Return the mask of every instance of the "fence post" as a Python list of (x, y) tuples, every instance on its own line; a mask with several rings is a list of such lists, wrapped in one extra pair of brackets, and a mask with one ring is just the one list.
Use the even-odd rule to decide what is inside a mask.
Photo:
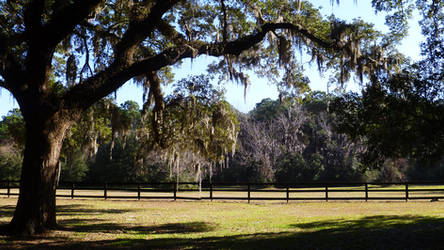
[(210, 181), (210, 200), (213, 201), (213, 185)]
[(10, 182), (8, 179), (7, 184), (7, 195), (9, 199), (10, 196)]
[(405, 186), (405, 201), (407, 202), (409, 198), (409, 193), (408, 190), (409, 192), (408, 188), (408, 184), (406, 181)]
[(248, 203), (250, 203), (250, 197), (251, 199), (250, 192), (250, 185), (249, 183), (247, 187), (248, 193)]
[(286, 191), (286, 198), (288, 204), (289, 201), (289, 187), (287, 184)]
[(74, 199), (74, 191), (75, 185), (76, 184), (72, 183), (71, 188), (71, 199)]
[(174, 191), (174, 199), (176, 202), (177, 196), (177, 184), (178, 183), (174, 182), (174, 186), (173, 189), (174, 187), (173, 193)]
[(137, 187), (138, 196), (138, 200), (142, 199), (141, 198), (141, 195), (140, 184), (138, 184)]
[(365, 183), (365, 200), (367, 203), (368, 199), (368, 183)]
[(104, 186), (104, 198), (106, 201), (107, 197), (107, 184), (105, 181)]
[(328, 186), (326, 183), (325, 190), (325, 199), (327, 203), (329, 198), (328, 195)]

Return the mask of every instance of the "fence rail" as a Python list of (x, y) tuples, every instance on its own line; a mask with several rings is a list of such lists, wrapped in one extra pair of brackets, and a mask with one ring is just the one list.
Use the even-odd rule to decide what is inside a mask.
[[(296, 183), (204, 183), (199, 187), (199, 183), (191, 182), (161, 182), (157, 183), (60, 183), (57, 189), (56, 197), (75, 198), (127, 199), (161, 199), (184, 200), (245, 200), (249, 202), (254, 200), (290, 201), (312, 201), (359, 200), (367, 201), (372, 200), (435, 200), (444, 199), (444, 182), (414, 182), (392, 183)], [(19, 196), (19, 181), (0, 181), (0, 196)]]

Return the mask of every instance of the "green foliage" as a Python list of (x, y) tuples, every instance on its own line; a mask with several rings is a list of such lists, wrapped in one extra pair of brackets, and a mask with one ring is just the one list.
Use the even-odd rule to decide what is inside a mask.
[(69, 161), (62, 163), (62, 167), (60, 177), (60, 181), (63, 182), (80, 182), (86, 179), (88, 172), (89, 168), (88, 167), (88, 161), (84, 159), (86, 158), (83, 152), (82, 151), (76, 151), (71, 157)]
[(14, 143), (18, 149), (23, 149), (25, 144), (25, 124), (23, 118), (19, 109), (14, 109), (9, 111), (7, 115), (3, 117), (2, 121), (0, 123), (0, 141), (6, 141), (10, 143)]
[(238, 123), (235, 115), (228, 103), (223, 100), (223, 92), (212, 87), (209, 78), (204, 76), (195, 76), (187, 80), (179, 81), (175, 87), (173, 94), (167, 97), (164, 110), (162, 112), (162, 116), (155, 122), (158, 127), (158, 138), (153, 143), (158, 144), (160, 148), (173, 163), (178, 161), (188, 151), (199, 158), (194, 164), (208, 165), (217, 162), (223, 161), (228, 153), (235, 151), (238, 129)]
[(100, 145), (107, 143), (111, 140), (112, 131), (110, 110), (114, 105), (111, 100), (104, 99), (93, 106), (83, 115), (79, 121), (74, 124), (68, 133), (64, 141), (60, 158), (62, 165), (61, 180), (63, 181), (76, 182), (85, 180), (89, 170), (88, 166), (90, 161), (93, 161)]
[(410, 160), (410, 164), (411, 163), (406, 172), (407, 178), (413, 180), (426, 180), (439, 181), (444, 179), (444, 160), (442, 159), (430, 165), (426, 165), (420, 161)]
[(114, 147), (111, 149), (109, 144), (105, 144), (104, 146), (100, 147), (94, 161), (90, 166), (90, 172), (88, 178), (89, 182), (124, 182), (147, 181), (151, 179), (147, 178), (151, 173), (147, 173), (147, 164), (138, 160), (138, 150), (141, 142), (138, 142), (133, 136), (129, 136), (125, 141), (121, 138), (116, 139)]
[(321, 170), (320, 168), (312, 168), (311, 164), (306, 164), (305, 160), (301, 154), (295, 153), (288, 153), (283, 155), (277, 160), (276, 165), (276, 169), (277, 169), (275, 174), (276, 182), (283, 183), (295, 182), (314, 181), (318, 179), (317, 172)]
[(279, 182), (324, 181), (357, 181), (365, 179), (365, 169), (359, 159), (362, 146), (347, 139), (345, 135), (337, 133), (333, 128), (334, 123), (332, 115), (328, 113), (328, 103), (333, 97), (321, 92), (312, 92), (301, 98), (287, 98), (282, 101), (266, 99), (256, 105), (256, 108), (249, 113), (248, 119), (242, 119), (240, 123), (240, 131), (238, 139), (239, 149), (226, 166), (216, 173), (213, 179), (227, 181), (251, 181), (260, 182), (275, 181)]
[[(166, 106), (162, 113), (162, 119), (157, 120), (156, 124), (148, 122), (150, 118), (143, 120), (141, 110), (136, 102), (128, 101), (118, 107), (110, 99), (105, 99), (96, 104), (87, 111), (78, 122), (73, 125), (64, 142), (61, 155), (61, 164), (62, 168), (61, 181), (75, 182), (88, 180), (93, 181), (155, 181), (171, 179), (171, 157), (181, 166), (182, 170), (178, 170), (183, 180), (192, 180), (195, 173), (194, 165), (210, 166), (215, 162), (224, 161), (226, 156), (230, 153), (234, 153), (237, 139), (238, 123), (234, 112), (227, 102), (223, 101), (223, 92), (212, 87), (208, 77), (198, 76), (177, 83), (175, 92), (166, 98)], [(13, 154), (14, 150), (8, 148), (19, 145), (23, 148), (25, 130), (23, 119), (18, 110), (13, 110), (0, 123), (0, 132), (3, 150), (2, 163), (5, 178), (19, 177), (17, 163), (21, 158), (21, 150)], [(157, 129), (159, 136), (156, 141), (153, 135)], [(154, 116), (153, 110), (149, 110), (147, 116)], [(157, 128), (152, 127), (157, 124)]]
[(183, 80), (176, 83), (173, 93), (165, 98), (165, 106), (159, 114), (151, 107), (142, 114), (137, 104), (133, 102), (125, 102), (120, 108), (114, 107), (111, 118), (113, 137), (111, 141), (100, 146), (95, 161), (91, 166), (89, 179), (104, 181), (151, 181), (172, 180), (173, 174), (179, 179), (190, 181), (196, 173), (194, 166), (211, 167), (214, 162), (223, 161), (229, 152), (234, 152), (238, 128), (236, 117), (230, 106), (223, 99), (223, 92), (213, 88), (208, 77), (202, 76), (195, 76), (188, 80)]
[(16, 152), (11, 152), (7, 153), (3, 152), (0, 152), (0, 179), (2, 180), (6, 180), (15, 181), (20, 179), (20, 176), (21, 166), (23, 158), (21, 154)]
[(250, 117), (257, 121), (266, 121), (275, 119), (278, 115), (283, 113), (285, 109), (284, 105), (278, 102), (274, 101), (269, 98), (265, 98), (267, 99), (264, 99), (260, 102), (256, 104), (254, 109), (249, 113)]
[(22, 156), (25, 143), (25, 126), (22, 115), (18, 109), (10, 110), (7, 115), (0, 121), (0, 179), (5, 180), (17, 180), (20, 178), (21, 164), (24, 156)]
[(387, 20), (392, 32), (400, 37), (406, 35), (407, 20), (412, 12), (412, 8), (416, 8), (422, 19), (419, 23), (426, 40), (420, 45), (424, 58), (416, 63), (403, 65), (402, 70), (393, 74), (383, 75), (372, 79), (361, 95), (353, 94), (347, 94), (335, 100), (332, 104), (331, 109), (336, 114), (338, 129), (342, 132), (347, 133), (353, 140), (364, 140), (368, 146), (368, 150), (364, 155), (365, 164), (384, 167), (387, 157), (396, 160), (404, 158), (419, 162), (426, 166), (432, 166), (443, 157), (443, 119), (442, 115), (444, 108), (442, 99), (444, 86), (443, 75), (444, 58), (442, 53), (444, 46), (443, 32), (444, 24), (443, 1), (397, 1), (385, 0), (372, 2), (377, 11), (385, 11), (390, 13)]
[(410, 157), (421, 160), (425, 163), (439, 160), (444, 152), (442, 143), (443, 133), (442, 126), (443, 122), (441, 114), (444, 110), (444, 106), (438, 101), (430, 100), (418, 93), (414, 85), (416, 80), (409, 86), (407, 78), (400, 76), (395, 76), (386, 82), (390, 88), (375, 85), (367, 87), (362, 96), (348, 94), (335, 100), (332, 104), (331, 109), (336, 115), (338, 128), (341, 132), (345, 132), (355, 139), (364, 137), (370, 148), (367, 161), (378, 163), (375, 159)]

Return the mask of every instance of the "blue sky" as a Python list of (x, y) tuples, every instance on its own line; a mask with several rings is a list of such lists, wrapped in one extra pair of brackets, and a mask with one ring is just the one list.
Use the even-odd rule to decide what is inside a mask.
[[(266, 98), (277, 99), (278, 93), (275, 86), (267, 83), (266, 79), (260, 79), (250, 74), (251, 86), (248, 88), (246, 97), (244, 100), (244, 87), (232, 82), (225, 83), (227, 101), (231, 103), (234, 107), (243, 112), (247, 112), (254, 108), (255, 104)], [(347, 20), (360, 17), (367, 22), (374, 23), (378, 30), (388, 31), (384, 24), (384, 13), (376, 15), (373, 8), (371, 7), (370, 0), (358, 0), (356, 4), (354, 0), (342, 0), (340, 5), (331, 5), (331, 0), (313, 0), (314, 6), (322, 6), (321, 13), (327, 16), (333, 14), (337, 17)], [(193, 74), (200, 74), (205, 73), (207, 64), (212, 61), (212, 57), (202, 56), (193, 60), (193, 64), (189, 60), (185, 61), (181, 66), (174, 69), (175, 80), (179, 80)], [(418, 59), (420, 55), (419, 43), (421, 42), (422, 37), (416, 20), (412, 20), (409, 35), (403, 42), (399, 49), (404, 54), (414, 59)], [(138, 102), (142, 107), (142, 90), (131, 83), (127, 83), (117, 91), (117, 103), (122, 103), (128, 100), (133, 100)], [(327, 91), (327, 80), (320, 76), (315, 65), (304, 64), (306, 70), (306, 74), (310, 79), (310, 89)], [(14, 99), (7, 90), (0, 88), (0, 117), (6, 115), (9, 110), (18, 106)], [(347, 86), (349, 90), (356, 90), (360, 87), (354, 82), (349, 82)]]

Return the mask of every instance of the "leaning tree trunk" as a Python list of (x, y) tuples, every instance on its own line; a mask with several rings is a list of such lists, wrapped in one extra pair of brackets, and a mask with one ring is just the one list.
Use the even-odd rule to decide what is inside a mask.
[(25, 115), (26, 129), (26, 140), (20, 184), (20, 194), (14, 215), (10, 225), (11, 233), (18, 234), (30, 235), (43, 232), (48, 229), (53, 229), (56, 225), (56, 207), (55, 198), (58, 163), (64, 137), (67, 130), (70, 126), (71, 122), (66, 119), (62, 119), (56, 115), (49, 118), (44, 118), (27, 120)]

